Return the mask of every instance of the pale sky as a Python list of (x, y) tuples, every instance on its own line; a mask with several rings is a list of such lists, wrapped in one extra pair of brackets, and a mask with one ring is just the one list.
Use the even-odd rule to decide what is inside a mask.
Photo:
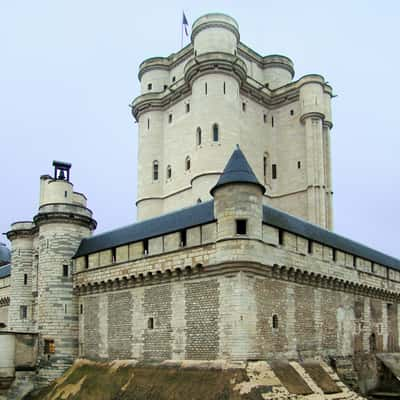
[(0, 0), (0, 146), (1, 154), (0, 177), (1, 187), (0, 230), (5, 233), (13, 221), (30, 220), (37, 211), (40, 175), (54, 172), (51, 165), (54, 159), (72, 162), (71, 178), (75, 190), (86, 194), (98, 226), (97, 233), (134, 222), (136, 217), (137, 127), (130, 113), (129, 104), (139, 93), (137, 73), (139, 63), (150, 56), (166, 56), (179, 50), (182, 8), (190, 23), (207, 12), (222, 12), (233, 16), (239, 23), (242, 41), (262, 55), (281, 53), (295, 61), (296, 79), (308, 73), (317, 73), (325, 76), (338, 96), (332, 102), (333, 112), (332, 149), (334, 196), (334, 223), (336, 232), (394, 256), (400, 258), (400, 195), (399, 180), (400, 112), (397, 96), (400, 91), (399, 77), (400, 1), (320, 1), (264, 1), (201, 1), (67, 0)]

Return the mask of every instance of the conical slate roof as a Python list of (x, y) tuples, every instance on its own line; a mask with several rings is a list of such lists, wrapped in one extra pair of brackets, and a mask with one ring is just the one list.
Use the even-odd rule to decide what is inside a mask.
[(254, 184), (260, 187), (265, 194), (265, 188), (257, 179), (254, 173), (239, 146), (237, 146), (229, 160), (224, 170), (215, 186), (210, 190), (211, 195), (213, 195), (214, 191), (218, 188), (227, 184), (240, 183), (247, 183)]

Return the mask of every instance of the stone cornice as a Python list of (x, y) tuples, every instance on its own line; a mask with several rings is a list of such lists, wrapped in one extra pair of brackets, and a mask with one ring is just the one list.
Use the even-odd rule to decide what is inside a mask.
[(82, 226), (87, 227), (91, 230), (95, 229), (98, 223), (91, 217), (75, 213), (69, 212), (57, 211), (52, 212), (42, 212), (37, 214), (34, 218), (35, 224), (39, 227), (44, 224), (49, 223), (66, 223), (77, 224)]
[(158, 284), (185, 279), (195, 279), (201, 277), (209, 277), (223, 275), (232, 275), (242, 272), (256, 276), (260, 276), (326, 289), (377, 298), (387, 301), (400, 301), (400, 293), (393, 291), (360, 283), (321, 274), (305, 271), (298, 268), (275, 264), (271, 266), (265, 265), (259, 263), (242, 261), (240, 262), (230, 262), (205, 266), (201, 264), (193, 265), (189, 265), (184, 268), (177, 268), (153, 271), (142, 273), (121, 276), (114, 279), (102, 280), (74, 286), (74, 293), (77, 295), (86, 295), (106, 292), (127, 289), (139, 286), (145, 286)]
[(194, 22), (194, 27), (191, 34), (191, 41), (193, 44), (195, 36), (200, 32), (206, 29), (211, 28), (223, 28), (228, 30), (234, 34), (238, 42), (240, 41), (240, 34), (237, 28), (238, 27), (233, 26), (231, 23), (220, 20), (221, 21), (206, 21), (196, 26)]

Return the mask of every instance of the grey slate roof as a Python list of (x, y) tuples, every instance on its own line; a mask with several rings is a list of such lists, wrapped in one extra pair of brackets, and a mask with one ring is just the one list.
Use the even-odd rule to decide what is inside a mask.
[(327, 230), (308, 222), (281, 211), (268, 206), (263, 206), (263, 222), (293, 233), (311, 240), (354, 255), (385, 266), (400, 270), (400, 260), (387, 255)]
[(2, 265), (10, 262), (11, 260), (11, 256), (10, 251), (6, 246), (4, 243), (0, 243), (0, 265)]
[(0, 279), (5, 278), (11, 275), (11, 264), (6, 264), (8, 265), (1, 266), (0, 269)]
[[(213, 206), (214, 200), (202, 203), (154, 218), (130, 225), (89, 238), (83, 239), (74, 258), (114, 247), (174, 232), (191, 227), (215, 221)], [(263, 222), (273, 226), (336, 249), (372, 261), (372, 262), (400, 270), (400, 260), (392, 257), (329, 231), (279, 210), (263, 205)]]
[(210, 191), (212, 195), (216, 189), (227, 184), (238, 183), (251, 183), (257, 185), (261, 188), (263, 193), (265, 193), (265, 188), (257, 179), (247, 160), (244, 155), (239, 146), (237, 146), (230, 158), (224, 170), (216, 184)]
[(77, 257), (117, 246), (174, 232), (195, 226), (205, 224), (214, 220), (213, 201), (196, 204), (197, 205), (159, 216), (159, 217), (149, 219), (114, 230), (85, 239), (83, 239), (74, 257)]

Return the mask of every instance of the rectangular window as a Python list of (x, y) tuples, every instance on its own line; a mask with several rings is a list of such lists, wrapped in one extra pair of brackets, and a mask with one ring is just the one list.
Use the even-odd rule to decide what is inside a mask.
[(55, 352), (55, 344), (53, 339), (45, 339), (44, 342), (44, 354), (54, 354)]
[(265, 114), (263, 114), (263, 119), (264, 123), (267, 123), (267, 115)]
[(335, 263), (337, 260), (337, 250), (333, 248), (332, 251), (332, 259)]
[(357, 257), (355, 256), (353, 256), (353, 267), (356, 267), (357, 263)]
[(85, 255), (84, 258), (84, 265), (85, 269), (88, 269), (89, 267), (89, 259), (88, 255)]
[(150, 128), (150, 118), (148, 118), (147, 121), (147, 130), (151, 129)]
[(28, 315), (28, 306), (24, 305), (21, 305), (20, 308), (20, 319), (24, 319), (23, 320), (27, 319)]
[(190, 111), (190, 103), (186, 103), (186, 113), (189, 113)]
[(80, 304), (80, 314), (83, 314), (83, 304)]
[(154, 317), (153, 319), (152, 317), (148, 319), (148, 329), (150, 329), (150, 330), (154, 329)]
[(186, 230), (182, 230), (181, 232), (180, 230), (180, 245), (181, 247), (185, 247), (187, 244), (187, 232)]
[(276, 164), (272, 164), (272, 179), (277, 179), (277, 166)]
[(264, 182), (268, 181), (267, 180), (267, 158), (265, 155), (263, 158), (263, 170)]
[(69, 266), (66, 264), (64, 264), (63, 267), (63, 277), (68, 277), (69, 275)]
[(246, 104), (244, 101), (242, 104), (242, 111), (245, 112), (246, 110)]
[(300, 169), (301, 169), (301, 161), (298, 161), (297, 164), (297, 168)]
[(205, 84), (205, 95), (209, 94), (208, 93), (208, 87), (206, 82)]
[(284, 231), (281, 229), (280, 228), (278, 233), (279, 237), (279, 245), (284, 245)]
[(147, 86), (148, 90), (152, 90), (152, 83), (149, 83)]
[(308, 240), (308, 253), (311, 254), (313, 253), (313, 242), (312, 240)]
[(143, 254), (146, 255), (148, 254), (149, 250), (149, 244), (148, 239), (144, 239), (143, 242)]
[(274, 127), (274, 118), (272, 115), (271, 120), (271, 126)]
[(173, 116), (171, 115), (173, 114), (169, 114), (168, 118), (168, 122), (171, 123), (172, 123)]
[(112, 263), (115, 263), (116, 261), (116, 249), (115, 247), (111, 249), (112, 257)]
[(223, 93), (225, 96), (226, 92), (226, 84), (224, 81), (223, 86)]
[(26, 274), (24, 274), (24, 285), (27, 285), (28, 281), (28, 275)]
[(68, 309), (67, 304), (64, 304), (64, 314), (67, 314), (68, 313)]
[(236, 222), (236, 234), (244, 235), (247, 234), (247, 220), (243, 219), (237, 219)]

